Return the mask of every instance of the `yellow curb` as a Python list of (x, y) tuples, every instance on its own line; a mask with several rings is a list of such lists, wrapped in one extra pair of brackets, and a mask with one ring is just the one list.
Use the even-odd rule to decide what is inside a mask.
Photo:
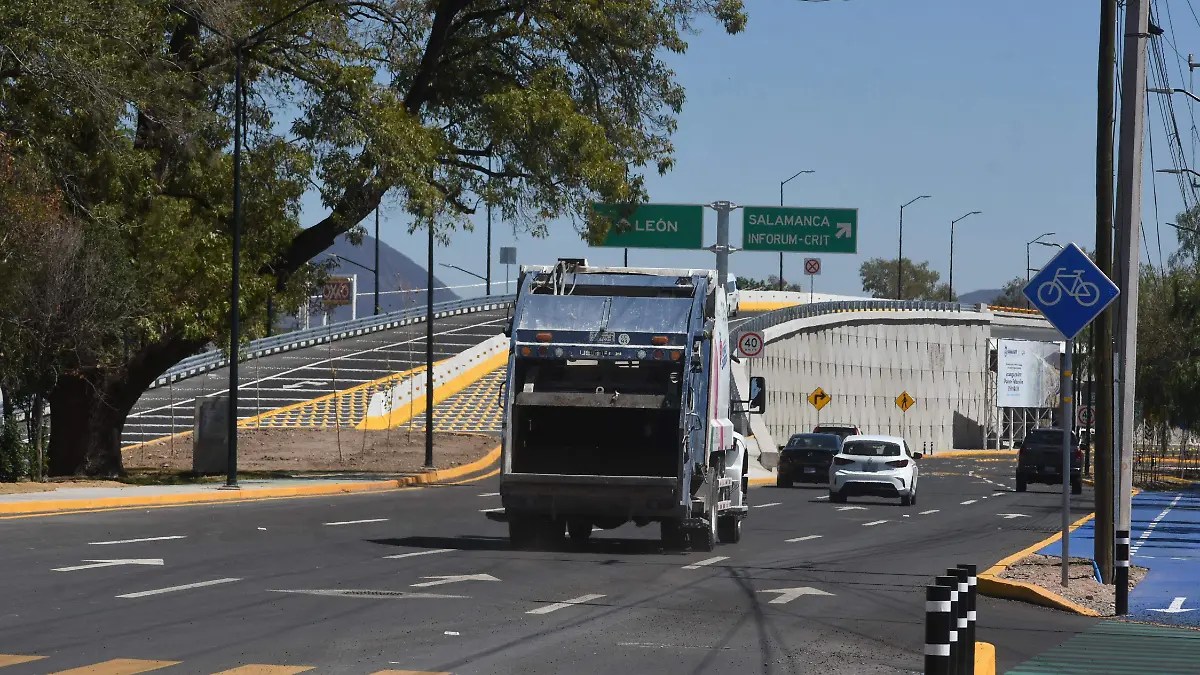
[[(1040, 549), (1061, 539), (1060, 532), (1001, 560), (977, 577), (978, 592), (987, 597), (1015, 600), (1062, 610), (1085, 616), (1098, 617), (1102, 615), (1038, 586), (1017, 581), (999, 578), (1009, 565)], [(1074, 522), (1068, 529), (1072, 532), (1095, 517), (1093, 513)]]
[(32, 514), (45, 515), (84, 511), (106, 510), (114, 508), (254, 501), (264, 499), (334, 495), (398, 489), (440, 482), (463, 477), (487, 469), (499, 460), (502, 449), (498, 446), (479, 459), (463, 466), (428, 472), (393, 480), (332, 483), (319, 485), (254, 489), (246, 492), (233, 490), (186, 494), (153, 495), (88, 499), (54, 500), (0, 504), (0, 514)]
[(783, 301), (769, 302), (765, 301), (753, 302), (748, 302), (744, 301), (739, 303), (738, 309), (739, 313), (744, 311), (753, 312), (767, 312), (805, 304), (800, 301)]
[(953, 451), (941, 452), (929, 455), (925, 455), (922, 459), (953, 458), (986, 457), (1002, 456), (1003, 457), (1016, 456), (1019, 450), (967, 450), (965, 451)]
[[(435, 406), (460, 392), (507, 363), (508, 359), (508, 348), (500, 352), (438, 387), (434, 388), (434, 402)], [(399, 412), (394, 410), (384, 415), (372, 417), (366, 416), (356, 427), (360, 430), (378, 430), (402, 426), (426, 410), (426, 398), (421, 397)]]
[(776, 483), (776, 478), (770, 477), (757, 477), (755, 478), (750, 478), (748, 481), (748, 485), (753, 486), (772, 485)]
[(995, 647), (991, 643), (976, 641), (975, 646), (973, 675), (996, 675), (996, 658)]

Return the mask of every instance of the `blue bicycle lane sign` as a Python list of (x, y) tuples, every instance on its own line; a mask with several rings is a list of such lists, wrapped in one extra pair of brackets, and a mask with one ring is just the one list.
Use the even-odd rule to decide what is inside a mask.
[(1023, 293), (1038, 310), (1069, 340), (1074, 338), (1119, 296), (1120, 290), (1091, 260), (1076, 244), (1072, 243), (1063, 249), (1040, 270), (1023, 289)]

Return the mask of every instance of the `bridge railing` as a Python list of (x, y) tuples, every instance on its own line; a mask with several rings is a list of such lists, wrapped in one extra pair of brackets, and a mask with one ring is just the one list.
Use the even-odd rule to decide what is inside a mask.
[(850, 311), (932, 311), (955, 312), (980, 312), (980, 305), (953, 302), (913, 300), (909, 301), (881, 300), (862, 301), (837, 301), (802, 304), (765, 313), (748, 320), (733, 330), (735, 336), (751, 331), (760, 332), (770, 327), (801, 319)]
[[(358, 336), (392, 328), (425, 319), (426, 309), (424, 305), (382, 314), (363, 317), (349, 321), (293, 331), (252, 341), (242, 346), (239, 355), (239, 362), (267, 355)], [(149, 387), (154, 388), (227, 365), (229, 356), (223, 349), (214, 349), (185, 358), (169, 369)], [(516, 296), (511, 294), (456, 300), (434, 304), (434, 318), (492, 310), (511, 306)]]

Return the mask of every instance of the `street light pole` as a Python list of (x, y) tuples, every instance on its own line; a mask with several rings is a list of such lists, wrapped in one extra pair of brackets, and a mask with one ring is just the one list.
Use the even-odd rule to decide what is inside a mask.
[[(801, 175), (815, 173), (815, 170), (804, 170), (797, 173), (780, 183), (780, 206), (784, 207), (784, 187), (787, 183)], [(779, 253), (779, 290), (783, 291), (785, 287), (783, 266), (784, 258), (784, 254), (781, 250)]]
[(950, 248), (949, 271), (949, 278), (948, 282), (949, 288), (948, 302), (952, 302), (954, 297), (953, 290), (954, 245), (954, 233), (956, 223), (972, 215), (982, 214), (980, 211), (972, 211), (951, 222)]
[(903, 218), (904, 208), (921, 199), (929, 198), (929, 195), (921, 195), (911, 200), (900, 207), (899, 228), (899, 241), (897, 265), (898, 269), (897, 300), (903, 300), (903, 289), (902, 285), (903, 275)]
[[(1046, 236), (1054, 236), (1055, 232), (1049, 232), (1041, 235), (1033, 240), (1029, 241), (1026, 246), (1027, 251), (1026, 274), (1026, 286), (1028, 286), (1030, 279), (1031, 264), (1030, 251), (1031, 246), (1035, 243), (1038, 243), (1048, 245), (1054, 245), (1040, 241)], [(1030, 308), (1030, 304), (1028, 298), (1026, 298), (1026, 304), (1027, 308)]]
[(432, 220), (428, 224), (427, 296), (426, 311), (426, 421), (425, 455), (424, 468), (428, 470), (434, 470), (433, 455), (433, 434), (434, 430), (433, 421), (434, 395), (433, 368), (433, 328), (434, 318), (433, 314), (434, 298), (434, 247), (435, 243), (434, 224)]
[[(492, 207), (489, 193), (486, 210), (487, 222), (487, 248), (486, 277), (485, 281), (486, 287), (486, 295), (490, 297), (492, 288), (491, 278), (492, 276)], [(492, 170), (492, 156), (489, 154), (487, 162), (489, 174)]]
[(238, 375), (240, 329), (240, 245), (242, 218), (241, 160), (243, 126), (243, 93), (244, 86), (243, 71), (244, 45), (240, 41), (235, 47), (234, 130), (233, 176), (232, 268), (230, 297), (231, 301), (230, 319), (229, 382), (228, 392), (229, 398), (228, 415), (227, 476), (226, 489), (238, 489), (237, 467), (238, 391), (239, 380)]
[(375, 210), (375, 221), (374, 264), (374, 315), (380, 314), (380, 304), (379, 297), (380, 291), (379, 284), (379, 280), (380, 222), (379, 207), (377, 206)]

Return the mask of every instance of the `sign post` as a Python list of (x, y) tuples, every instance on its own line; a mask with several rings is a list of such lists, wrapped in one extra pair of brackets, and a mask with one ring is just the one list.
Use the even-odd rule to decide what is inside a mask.
[(809, 275), (810, 279), (810, 304), (813, 303), (815, 281), (815, 276), (821, 274), (822, 270), (821, 258), (807, 258), (803, 260), (805, 273)]
[(1062, 372), (1063, 377), (1060, 420), (1063, 432), (1061, 585), (1068, 587), (1071, 461), (1073, 423), (1071, 381), (1073, 339), (1118, 297), (1120, 290), (1087, 256), (1077, 245), (1071, 243), (1056, 255), (1023, 289), (1024, 295), (1063, 335), (1066, 340)]
[(810, 252), (857, 254), (858, 212), (857, 208), (764, 207), (745, 206), (743, 210), (743, 250), (754, 251)]

